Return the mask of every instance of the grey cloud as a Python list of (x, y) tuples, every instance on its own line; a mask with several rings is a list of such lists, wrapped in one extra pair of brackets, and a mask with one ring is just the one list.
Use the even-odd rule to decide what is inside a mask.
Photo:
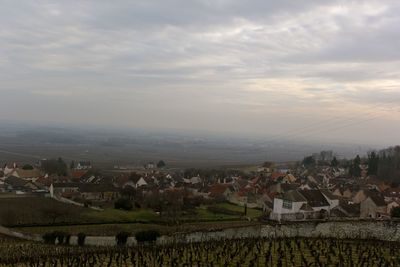
[[(0, 11), (0, 90), (22, 106), (13, 116), (8, 102), (0, 108), (0, 118), (14, 116), (23, 119), (85, 121), (102, 124), (132, 126), (204, 127), (208, 130), (221, 130), (255, 132), (269, 131), (268, 125), (277, 125), (289, 129), (291, 124), (282, 124), (274, 118), (283, 112), (289, 122), (307, 120), (310, 113), (322, 117), (334, 110), (342, 111), (343, 103), (350, 111), (353, 106), (365, 106), (383, 103), (394, 106), (389, 100), (398, 97), (400, 57), (398, 50), (400, 39), (398, 27), (400, 6), (396, 1), (267, 1), (230, 1), (226, 0), (182, 1), (175, 0), (157, 1), (47, 1), (23, 2), (9, 0), (3, 2)], [(28, 94), (29, 100), (20, 100)]]

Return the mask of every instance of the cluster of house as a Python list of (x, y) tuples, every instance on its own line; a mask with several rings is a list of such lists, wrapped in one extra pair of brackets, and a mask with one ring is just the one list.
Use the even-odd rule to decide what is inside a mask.
[(382, 219), (389, 218), (391, 209), (400, 205), (400, 186), (386, 183), (373, 177), (349, 178), (344, 169), (326, 166), (316, 168), (310, 171), (300, 167), (291, 169), (287, 168), (274, 169), (261, 167), (248, 178), (242, 177), (238, 175), (205, 177), (198, 175), (191, 177), (186, 177), (180, 172), (171, 173), (166, 170), (142, 170), (134, 173), (126, 172), (106, 172), (98, 173), (90, 172), (90, 163), (84, 162), (73, 169), (68, 176), (46, 175), (36, 168), (28, 170), (19, 167), (15, 164), (7, 164), (0, 170), (0, 193), (56, 195), (74, 200), (114, 201), (119, 198), (127, 191), (140, 191), (144, 199), (155, 192), (162, 193), (171, 190), (184, 190), (194, 197), (201, 197), (205, 199), (213, 199), (217, 201), (226, 201), (238, 205), (262, 209), (270, 219), (279, 221), (292, 220), (303, 220), (331, 218), (369, 218)]
[(16, 163), (6, 164), (0, 170), (0, 197), (12, 197), (50, 196), (50, 188), (51, 184), (59, 182), (65, 182), (73, 180), (78, 181), (91, 169), (91, 163), (82, 161), (78, 163), (70, 172), (69, 176), (49, 175), (40, 170), (39, 163), (32, 165), (20, 165)]
[(374, 177), (354, 178), (350, 178), (345, 175), (332, 175), (332, 168), (326, 168), (314, 176), (307, 176), (294, 183), (295, 188), (291, 188), (287, 190), (283, 190), (274, 197), (272, 209), (270, 215), (271, 219), (280, 221), (285, 220), (323, 219), (324, 218), (338, 218), (385, 219), (390, 218), (392, 208), (400, 206), (400, 189), (399, 185), (387, 183)]

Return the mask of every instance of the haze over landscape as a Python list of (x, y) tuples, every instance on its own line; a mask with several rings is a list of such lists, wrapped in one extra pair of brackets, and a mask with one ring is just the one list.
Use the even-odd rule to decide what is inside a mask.
[(0, 107), (0, 119), (6, 122), (85, 127), (99, 127), (105, 129), (143, 129), (160, 132), (189, 133), (200, 136), (215, 134), (222, 136), (258, 138), (264, 141), (281, 141), (353, 144), (366, 144), (366, 148), (398, 144), (400, 89), (400, 54), (399, 45), (400, 3), (396, 1), (226, 1), (118, 1), (118, 5), (109, 1), (6, 1), (1, 2), (0, 17), (0, 89), (3, 101)]

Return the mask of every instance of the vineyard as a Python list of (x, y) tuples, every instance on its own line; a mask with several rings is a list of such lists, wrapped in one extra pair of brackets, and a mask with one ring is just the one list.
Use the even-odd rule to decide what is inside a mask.
[(182, 244), (159, 246), (117, 247), (110, 248), (61, 246), (37, 244), (0, 237), (0, 266), (84, 266), (173, 266), (400, 266), (400, 244), (380, 241), (322, 239), (316, 238), (294, 239), (279, 239), (275, 240), (263, 239), (251, 239), (216, 241), (200, 243)]

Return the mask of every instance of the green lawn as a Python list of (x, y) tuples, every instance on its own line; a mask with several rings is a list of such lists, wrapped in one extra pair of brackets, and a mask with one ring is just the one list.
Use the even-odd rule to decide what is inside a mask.
[(159, 216), (154, 211), (146, 209), (137, 210), (131, 211), (127, 211), (112, 209), (106, 209), (103, 211), (97, 211), (91, 210), (84, 214), (83, 213), (83, 217), (88, 221), (95, 222), (143, 222), (158, 221), (160, 220)]
[(224, 220), (235, 219), (240, 219), (240, 216), (223, 214), (215, 213), (209, 211), (206, 206), (201, 206), (196, 209), (197, 214), (195, 216), (191, 216), (190, 219), (194, 220), (205, 221), (207, 220), (212, 221)]
[[(127, 211), (112, 209), (106, 209), (103, 211), (97, 211), (91, 210), (82, 215), (85, 221), (96, 222), (158, 222), (162, 220), (157, 213), (153, 211), (148, 209), (144, 209), (131, 211)], [(230, 220), (239, 220), (241, 216), (237, 215), (232, 215), (220, 213), (214, 213), (208, 210), (207, 211), (207, 206), (201, 206), (196, 209), (196, 215), (186, 215), (179, 218), (184, 221), (190, 220), (191, 221), (207, 221)], [(215, 206), (223, 208), (227, 210), (244, 213), (244, 207), (228, 203), (220, 203)], [(248, 208), (247, 211), (247, 216), (251, 218), (256, 218), (262, 215), (262, 211), (260, 210)]]
[[(244, 207), (229, 203), (220, 203), (215, 206), (220, 207), (229, 210), (240, 212), (244, 213), (245, 209)], [(261, 216), (262, 215), (262, 211), (257, 209), (249, 208), (247, 208), (247, 216), (251, 218), (256, 218)]]
[[(84, 232), (89, 235), (114, 235), (119, 232), (126, 231), (130, 233), (134, 233), (138, 231), (150, 229), (155, 229), (164, 234), (170, 233), (201, 230), (216, 229), (249, 223), (258, 223), (256, 222), (249, 222), (242, 217), (239, 213), (244, 213), (244, 208), (230, 203), (222, 203), (216, 204), (217, 207), (237, 212), (239, 214), (227, 214), (216, 212), (212, 212), (204, 205), (196, 208), (194, 214), (183, 215), (179, 217), (180, 225), (167, 225), (172, 222), (164, 217), (160, 217), (157, 213), (149, 209), (144, 209), (129, 211), (118, 210), (111, 208), (100, 211), (63, 204), (49, 199), (34, 198), (32, 199), (16, 199), (0, 201), (0, 219), (10, 218), (13, 214), (21, 225), (14, 224), (16, 230), (26, 233), (41, 234), (54, 231), (62, 231), (76, 234), (80, 232)], [(41, 209), (53, 203), (63, 209), (67, 209), (70, 211), (67, 216), (57, 219), (56, 223), (65, 223), (64, 226), (41, 226), (23, 227), (21, 224), (51, 224), (51, 220), (43, 216)], [(248, 217), (253, 218), (258, 217), (263, 213), (259, 210), (247, 208)], [(6, 213), (9, 209), (14, 213)], [(26, 209), (23, 207), (31, 207), (31, 209)]]

